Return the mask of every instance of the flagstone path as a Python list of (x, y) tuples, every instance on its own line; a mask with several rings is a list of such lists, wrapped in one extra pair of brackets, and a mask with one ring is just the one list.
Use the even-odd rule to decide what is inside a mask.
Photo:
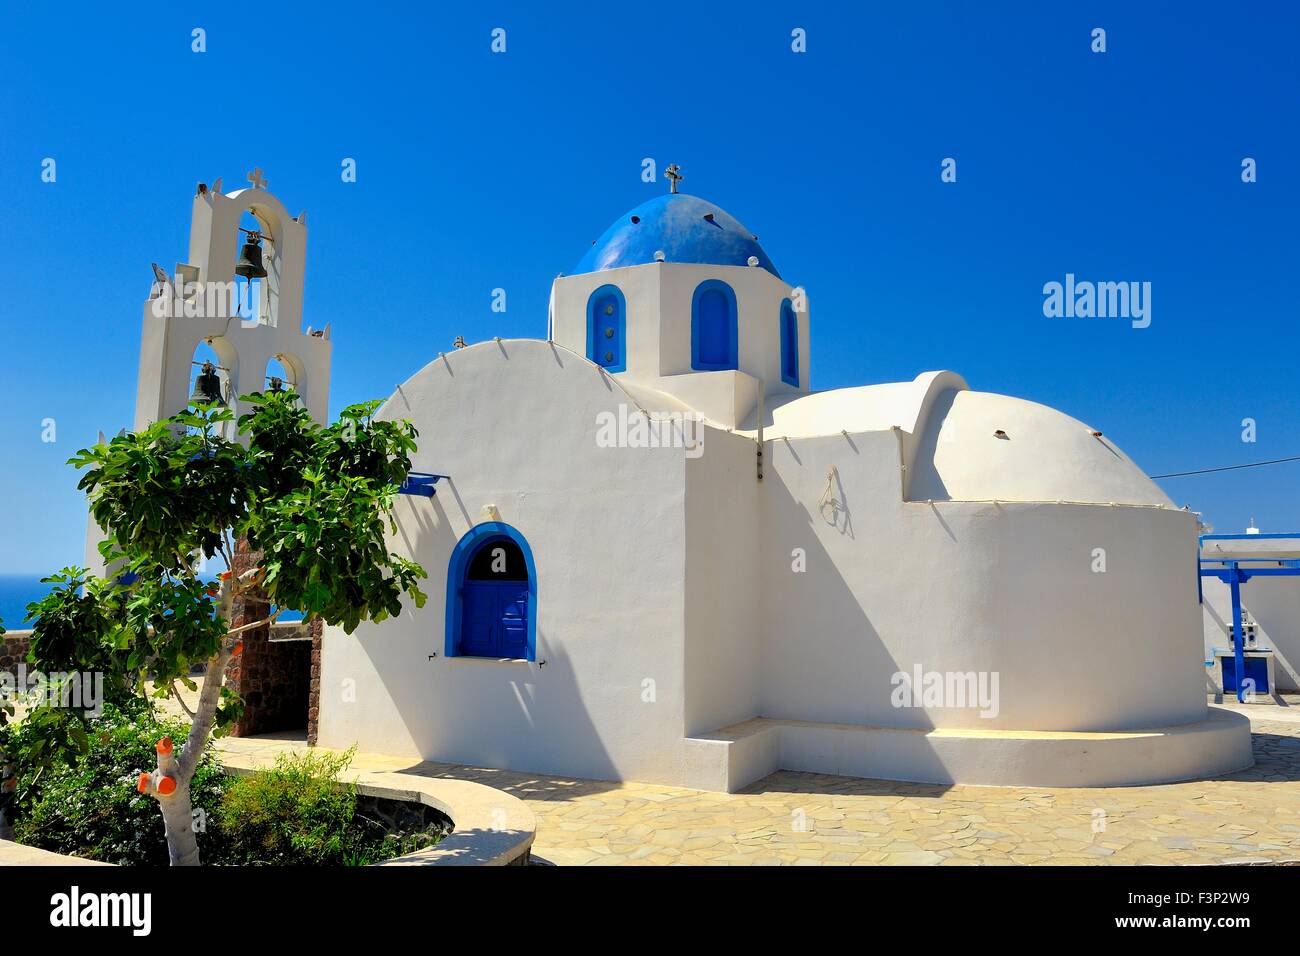
[[(1235, 864), (1300, 861), (1300, 721), (1279, 708), (1251, 709), (1256, 764), (1250, 769), (1215, 779), (1142, 787), (1094, 789), (1042, 789), (923, 785), (783, 771), (772, 775), (733, 795), (635, 783), (616, 783), (412, 761), (389, 756), (359, 754), (353, 766), (359, 770), (390, 770), (474, 781), (502, 789), (526, 801), (538, 818), (534, 857), (558, 865), (764, 865)], [(275, 752), (304, 746), (300, 739), (245, 738), (220, 740), (221, 748), (270, 760)]]

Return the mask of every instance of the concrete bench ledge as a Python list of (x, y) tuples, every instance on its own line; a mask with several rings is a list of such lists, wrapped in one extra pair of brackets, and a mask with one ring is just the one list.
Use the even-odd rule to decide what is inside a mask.
[(791, 720), (756, 718), (687, 739), (690, 786), (733, 792), (780, 769), (857, 777), (939, 784), (1038, 787), (1104, 787), (1152, 784), (1216, 776), (1249, 767), (1253, 761), (1248, 718), (1226, 710), (1209, 709), (1203, 721), (1185, 725), (1117, 732), (1051, 732), (1022, 730), (910, 729)]

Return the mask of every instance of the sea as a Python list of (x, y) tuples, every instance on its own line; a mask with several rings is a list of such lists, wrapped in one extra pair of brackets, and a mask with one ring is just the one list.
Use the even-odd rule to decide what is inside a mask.
[(54, 586), (40, 583), (44, 575), (36, 574), (27, 575), (7, 574), (0, 576), (0, 621), (7, 630), (18, 630), (30, 628), (30, 624), (24, 623), (27, 604), (41, 599)]
[[(41, 583), (42, 574), (0, 574), (0, 621), (7, 631), (31, 629), (31, 623), (24, 621), (27, 615), (26, 608), (28, 604), (38, 601), (52, 589), (55, 585)], [(286, 611), (281, 615), (280, 620), (287, 621), (301, 620), (301, 613), (294, 611)]]

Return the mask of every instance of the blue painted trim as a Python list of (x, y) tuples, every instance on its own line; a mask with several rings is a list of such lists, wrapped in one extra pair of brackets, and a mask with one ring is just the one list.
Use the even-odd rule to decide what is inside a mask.
[[(1202, 559), (1201, 577), (1215, 577), (1229, 585), (1232, 609), (1233, 635), (1233, 655), (1238, 687), (1237, 696), (1239, 702), (1245, 702), (1244, 680), (1244, 640), (1241, 628), (1241, 585), (1258, 576), (1300, 576), (1300, 561), (1269, 559), (1252, 559), (1257, 560), (1275, 560), (1279, 566), (1270, 568), (1240, 568), (1236, 559)], [(1206, 560), (1220, 563), (1223, 567), (1205, 567)], [(1248, 537), (1227, 535), (1221, 537)], [(1278, 535), (1277, 537), (1293, 537), (1286, 535)]]
[(1237, 698), (1239, 702), (1245, 702), (1244, 638), (1241, 627), (1241, 604), (1240, 585), (1243, 579), (1240, 574), (1236, 573), (1232, 577), (1230, 584), (1230, 591), (1232, 612), (1234, 656), (1236, 681), (1237, 685)]
[(1210, 568), (1202, 569), (1201, 575), (1205, 577), (1216, 577), (1228, 583), (1234, 579), (1244, 582), (1253, 577), (1262, 576), (1268, 577), (1275, 576), (1300, 576), (1300, 567), (1288, 566), (1282, 566), (1271, 568)]
[(448, 568), (444, 644), (445, 657), (467, 656), (456, 652), (462, 621), (463, 586), (470, 562), (480, 548), (496, 540), (510, 539), (519, 547), (525, 559), (528, 576), (528, 623), (526, 660), (536, 662), (537, 573), (531, 549), (523, 535), (506, 522), (484, 522), (473, 527), (458, 541), (451, 555)]
[(799, 349), (798, 318), (789, 298), (784, 298), (780, 307), (780, 344), (781, 378), (784, 383), (795, 387), (799, 387)]
[[(691, 314), (692, 340), (692, 369), (705, 371), (733, 370), (738, 368), (738, 309), (734, 291), (728, 283), (716, 279), (702, 281), (695, 289), (692, 297)], [(727, 361), (720, 364), (702, 362), (700, 358), (700, 338), (699, 301), (704, 293), (713, 290), (721, 291), (727, 299), (729, 311), (727, 326)]]
[(1228, 534), (1204, 534), (1199, 537), (1199, 541), (1212, 540), (1244, 540), (1267, 539), (1283, 539), (1300, 538), (1300, 533), (1242, 534)]
[(439, 480), (450, 476), (411, 471), (398, 489), (399, 494), (433, 497), (436, 493), (434, 486)]
[[(596, 289), (589, 297), (587, 305), (587, 358), (611, 373), (626, 371), (626, 304), (624, 296), (620, 288), (613, 284), (606, 284)], [(596, 300), (612, 292), (618, 301), (617, 312), (616, 334), (618, 345), (618, 350), (613, 364), (607, 365), (597, 356), (598, 341), (596, 317), (593, 312)]]

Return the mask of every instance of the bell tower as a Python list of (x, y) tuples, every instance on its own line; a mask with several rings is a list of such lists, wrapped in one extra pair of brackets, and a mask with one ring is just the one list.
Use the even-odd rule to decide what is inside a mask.
[[(268, 366), (274, 361), (284, 386), (293, 389), (316, 421), (324, 423), (327, 417), (331, 353), (330, 328), (302, 330), (306, 239), (305, 212), (293, 218), (269, 190), (261, 168), (248, 173), (250, 187), (223, 194), (220, 177), (210, 187), (200, 182), (193, 200), (188, 262), (178, 263), (171, 276), (155, 264), (155, 280), (143, 312), (142, 340), (134, 426), (137, 430), (182, 410), (188, 405), (196, 352), (205, 343), (217, 355), (213, 370), (205, 369), (199, 386), (224, 401), (239, 415), (250, 409), (238, 399), (239, 395), (268, 389)], [(253, 218), (255, 229), (240, 225), (247, 213)]]

